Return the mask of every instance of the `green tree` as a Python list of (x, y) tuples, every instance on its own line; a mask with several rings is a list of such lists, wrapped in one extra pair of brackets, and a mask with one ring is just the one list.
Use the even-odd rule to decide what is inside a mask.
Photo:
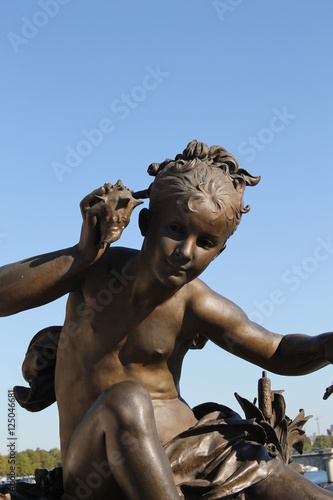
[(56, 461), (53, 455), (52, 455), (48, 452), (44, 450), (39, 450), (38, 453), (39, 458), (40, 468), (44, 468), (49, 470), (54, 468), (56, 465)]
[(40, 465), (38, 453), (39, 448), (35, 451), (34, 452), (31, 448), (26, 450), (21, 453), (25, 454), (29, 462), (28, 475), (33, 475), (36, 468), (41, 468)]
[(318, 435), (314, 443), (313, 447), (316, 448), (322, 449), (327, 448), (332, 448), (333, 446), (333, 436), (325, 435), (320, 435), (319, 437)]
[(24, 452), (20, 452), (16, 454), (15, 467), (16, 465), (16, 476), (18, 477), (32, 474), (30, 465), (29, 460), (27, 456)]
[(59, 449), (57, 448), (53, 448), (48, 452), (54, 457), (55, 461), (55, 467), (60, 467), (61, 465), (61, 453)]
[(303, 451), (306, 452), (310, 451), (312, 448), (312, 444), (311, 440), (308, 436), (304, 435), (304, 438)]
[(6, 476), (7, 472), (8, 458), (0, 454), (0, 476)]
[[(30, 449), (16, 453), (15, 460), (15, 472), (17, 477), (21, 476), (34, 475), (36, 468), (44, 468), (50, 470), (61, 465), (61, 454), (59, 449), (55, 448), (51, 449), (49, 452), (38, 448), (35, 451)], [(8, 456), (4, 456), (0, 454), (0, 477), (6, 477), (9, 471)]]

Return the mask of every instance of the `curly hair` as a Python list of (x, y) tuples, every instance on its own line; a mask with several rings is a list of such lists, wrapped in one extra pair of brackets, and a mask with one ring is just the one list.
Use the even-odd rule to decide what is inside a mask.
[(215, 207), (214, 212), (224, 211), (231, 234), (235, 231), (241, 219), (242, 214), (249, 212), (250, 206), (244, 206), (243, 195), (246, 186), (252, 186), (258, 184), (260, 177), (253, 177), (245, 169), (239, 169), (237, 159), (221, 146), (213, 146), (209, 147), (204, 143), (193, 140), (188, 144), (183, 153), (176, 155), (175, 159), (167, 159), (161, 163), (152, 163), (148, 168), (148, 173), (156, 178), (147, 190), (150, 201), (149, 209), (154, 210), (166, 199), (174, 196), (179, 204), (187, 204), (189, 211), (195, 211), (195, 202), (209, 199)]

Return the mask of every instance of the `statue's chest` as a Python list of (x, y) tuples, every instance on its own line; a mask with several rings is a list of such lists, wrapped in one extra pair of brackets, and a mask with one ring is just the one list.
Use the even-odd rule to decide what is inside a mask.
[(167, 360), (171, 355), (174, 349), (177, 333), (171, 324), (164, 324), (154, 321), (154, 318), (146, 318), (148, 319), (131, 331), (129, 333), (120, 351), (121, 360), (131, 363), (154, 363)]
[(182, 325), (182, 314), (172, 306), (172, 303), (153, 308), (142, 307), (135, 304), (130, 304), (125, 295), (120, 294), (111, 301), (97, 311), (92, 322), (92, 330), (94, 338), (106, 352), (118, 352), (122, 364), (138, 363), (145, 364), (154, 363), (168, 359), (174, 351), (174, 346)]

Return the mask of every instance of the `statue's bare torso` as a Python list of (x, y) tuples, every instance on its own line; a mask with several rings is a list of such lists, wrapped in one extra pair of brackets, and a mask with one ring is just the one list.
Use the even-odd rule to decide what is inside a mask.
[(70, 294), (67, 306), (66, 319), (58, 353), (56, 372), (56, 393), (59, 410), (62, 454), (65, 461), (67, 448), (75, 428), (92, 405), (105, 389), (116, 383), (130, 380), (138, 382), (148, 389), (152, 397), (155, 413), (155, 419), (160, 440), (164, 443), (180, 432), (188, 428), (196, 422), (194, 415), (188, 406), (179, 399), (179, 380), (183, 357), (189, 348), (194, 335), (187, 330), (184, 318), (188, 290), (185, 286), (162, 304), (132, 304), (130, 297), (130, 291), (135, 280), (135, 272), (126, 270), (131, 268), (131, 261), (137, 255), (132, 250), (120, 253), (116, 249), (110, 251), (86, 276), (82, 286)]
[[(230, 234), (227, 214), (224, 210), (214, 211), (211, 199), (206, 197), (191, 204), (193, 211), (173, 198), (167, 198), (153, 210), (142, 209), (138, 223), (144, 240), (140, 252), (123, 248), (108, 248), (107, 244), (119, 239), (133, 208), (130, 192), (118, 183), (114, 186), (105, 185), (84, 198), (81, 203), (83, 222), (79, 243), (73, 247), (5, 266), (0, 269), (0, 313), (4, 316), (42, 305), (69, 293), (66, 317), (58, 348), (56, 372), (56, 394), (60, 418), (64, 486), (66, 493), (75, 498), (82, 498), (82, 488), (90, 488), (90, 498), (101, 500), (111, 497), (121, 499), (157, 498), (180, 499), (167, 454), (161, 445), (196, 423), (193, 413), (180, 397), (179, 383), (183, 359), (197, 333), (203, 333), (218, 346), (265, 369), (284, 375), (303, 375), (333, 362), (333, 337), (331, 332), (316, 336), (275, 334), (249, 320), (241, 309), (206, 286), (197, 278), (223, 249)], [(266, 478), (250, 487), (253, 498), (316, 498), (333, 497), (278, 462), (270, 460), (259, 465)], [(110, 193), (105, 202), (113, 204), (115, 214), (104, 213), (101, 198)], [(104, 228), (102, 242), (100, 228)]]

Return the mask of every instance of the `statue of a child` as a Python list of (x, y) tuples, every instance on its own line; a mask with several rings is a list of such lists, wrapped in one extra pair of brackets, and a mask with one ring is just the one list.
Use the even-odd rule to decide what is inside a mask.
[(192, 141), (176, 159), (150, 165), (149, 172), (156, 176), (148, 191), (150, 206), (140, 211), (139, 224), (144, 238), (141, 251), (109, 245), (119, 238), (136, 204), (132, 193), (120, 184), (103, 186), (81, 201), (83, 220), (80, 242), (73, 247), (0, 268), (0, 314), (7, 315), (41, 305), (69, 293), (65, 320), (59, 343), (55, 376), (55, 392), (59, 410), (62, 459), (65, 490), (69, 498), (79, 498), (82, 485), (91, 490), (90, 498), (166, 499), (191, 498), (235, 498), (243, 490), (252, 498), (304, 500), (329, 497), (333, 494), (314, 485), (270, 456), (264, 447), (263, 428), (241, 418), (224, 406), (201, 407), (195, 414), (180, 396), (179, 385), (183, 359), (198, 335), (211, 340), (220, 347), (271, 372), (287, 375), (306, 374), (333, 362), (333, 333), (327, 333), (316, 336), (275, 334), (250, 321), (238, 306), (213, 291), (199, 279), (199, 275), (220, 254), (248, 207), (244, 207), (243, 195), (246, 185), (255, 185), (259, 180), (238, 167), (236, 159), (223, 148)]

